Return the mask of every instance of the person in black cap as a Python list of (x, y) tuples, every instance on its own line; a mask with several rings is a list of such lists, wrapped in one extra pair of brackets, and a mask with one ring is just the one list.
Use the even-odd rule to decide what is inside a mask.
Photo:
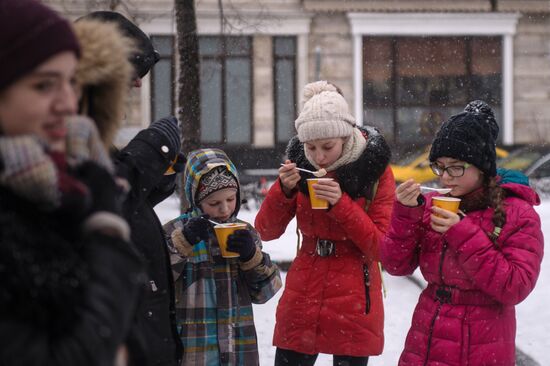
[[(467, 105), (464, 111), (449, 118), (438, 131), (432, 145), (429, 158), (433, 172), (439, 177), (441, 185), (451, 190), (446, 196), (436, 193), (421, 195), (420, 186), (411, 179), (398, 186), (389, 230), (381, 244), (381, 261), (388, 273), (395, 275), (409, 275), (418, 267), (428, 284), (420, 296), (398, 365), (442, 364), (449, 365), (515, 365), (515, 305), (523, 301), (534, 288), (540, 271), (544, 243), (539, 216), (532, 206), (540, 204), (538, 194), (521, 180), (514, 181), (501, 173), (497, 174), (495, 149), (499, 130), (493, 111), (484, 101), (473, 101)], [(437, 207), (435, 201), (459, 201), (459, 211)]]
[(136, 87), (141, 86), (141, 80), (160, 59), (159, 53), (154, 48), (149, 38), (142, 30), (129, 20), (119, 13), (111, 11), (96, 11), (85, 16), (86, 19), (95, 19), (103, 21), (115, 23), (123, 34), (134, 42), (134, 50), (129, 59), (134, 67), (135, 73), (133, 80)]
[[(140, 80), (158, 60), (158, 55), (147, 36), (135, 25), (123, 16), (115, 12), (103, 11), (91, 13), (77, 20), (75, 24), (76, 32), (82, 45), (83, 56), (76, 76), (83, 90), (80, 111), (95, 120), (105, 144), (113, 149), (113, 158), (117, 175), (129, 183), (130, 188), (123, 205), (123, 212), (132, 230), (132, 240), (145, 259), (148, 279), (139, 303), (134, 325), (135, 335), (140, 335), (147, 354), (139, 353), (139, 347), (130, 346), (130, 361), (131, 365), (148, 363), (169, 366), (179, 365), (182, 353), (182, 345), (177, 333), (175, 319), (175, 304), (172, 274), (167, 247), (162, 226), (154, 210), (154, 206), (172, 194), (175, 187), (176, 174), (163, 175), (177, 158), (177, 163), (172, 166), (176, 172), (182, 170), (185, 165), (185, 155), (180, 153), (181, 145), (178, 122), (175, 117), (162, 118), (140, 132), (123, 149), (115, 150), (111, 145), (115, 134), (121, 124), (129, 86), (140, 86)], [(133, 45), (129, 45), (119, 38), (129, 39)], [(127, 73), (125, 64), (131, 64)], [(113, 24), (118, 29), (112, 30)]]

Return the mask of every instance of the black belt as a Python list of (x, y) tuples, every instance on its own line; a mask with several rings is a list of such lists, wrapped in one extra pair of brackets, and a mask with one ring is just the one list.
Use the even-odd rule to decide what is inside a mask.
[(455, 287), (442, 285), (429, 284), (425, 291), (435, 300), (441, 303), (457, 305), (496, 305), (498, 302), (486, 294), (478, 290), (462, 290)]

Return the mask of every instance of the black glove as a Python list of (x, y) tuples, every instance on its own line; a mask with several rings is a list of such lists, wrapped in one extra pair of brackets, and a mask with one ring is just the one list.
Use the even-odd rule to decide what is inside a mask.
[(188, 242), (192, 245), (196, 245), (202, 240), (207, 241), (209, 236), (210, 223), (206, 217), (193, 217), (185, 224), (182, 230), (184, 236)]
[(172, 169), (177, 173), (183, 172), (185, 168), (187, 159), (186, 158), (185, 154), (183, 152), (179, 152), (177, 156), (176, 162), (172, 165)]
[(100, 211), (105, 211), (120, 215), (121, 213), (122, 190), (115, 182), (113, 176), (105, 169), (93, 162), (87, 161), (76, 168), (75, 177), (81, 182), (85, 184), (91, 193), (91, 203), (90, 214)]
[(227, 248), (229, 251), (236, 252), (240, 254), (240, 260), (245, 262), (251, 259), (254, 255), (256, 251), (256, 245), (252, 236), (249, 230), (240, 229), (235, 231), (234, 233), (228, 236), (227, 244)]

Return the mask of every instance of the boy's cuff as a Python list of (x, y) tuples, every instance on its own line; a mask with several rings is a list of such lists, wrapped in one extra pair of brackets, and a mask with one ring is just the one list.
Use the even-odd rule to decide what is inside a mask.
[(111, 212), (104, 211), (100, 211), (93, 214), (84, 221), (83, 228), (84, 232), (94, 232), (98, 231), (109, 235), (118, 237), (126, 241), (130, 241), (130, 228), (127, 222), (121, 217)]
[(181, 256), (187, 257), (191, 256), (193, 250), (193, 246), (189, 243), (183, 234), (181, 230), (177, 229), (172, 232), (171, 237), (172, 242), (174, 246), (178, 252)]
[(263, 258), (263, 254), (260, 248), (256, 246), (256, 251), (251, 259), (245, 262), (240, 262), (240, 266), (241, 270), (246, 271), (250, 270), (256, 267), (262, 262)]

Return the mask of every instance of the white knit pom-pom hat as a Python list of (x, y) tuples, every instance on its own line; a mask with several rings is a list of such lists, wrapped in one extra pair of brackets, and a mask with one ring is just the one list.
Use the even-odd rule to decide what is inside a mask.
[(356, 124), (355, 118), (350, 114), (348, 105), (344, 98), (338, 91), (336, 87), (326, 81), (316, 81), (305, 86), (303, 91), (304, 99), (304, 105), (302, 110), (295, 122), (295, 127), (297, 131), (299, 140), (305, 142), (315, 140), (342, 137), (347, 137), (352, 135)]

